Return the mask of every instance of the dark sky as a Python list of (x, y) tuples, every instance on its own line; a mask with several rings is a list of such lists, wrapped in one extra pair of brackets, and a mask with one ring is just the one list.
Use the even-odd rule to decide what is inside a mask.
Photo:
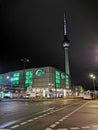
[[(62, 45), (63, 37), (63, 21), (64, 11), (66, 16), (67, 22), (67, 30), (68, 38), (70, 41), (69, 55), (70, 65), (70, 70), (72, 81), (72, 85), (76, 85), (81, 84), (85, 88), (92, 88), (92, 81), (89, 77), (89, 73), (93, 73), (98, 77), (98, 0), (0, 0), (0, 57), (0, 73), (3, 73), (16, 70), (23, 68), (23, 64), (20, 59), (25, 57), (30, 59), (30, 62), (26, 64), (26, 68), (37, 67), (52, 66), (59, 69), (59, 70), (64, 71), (64, 50)], [(98, 85), (96, 81), (96, 86), (98, 89)]]

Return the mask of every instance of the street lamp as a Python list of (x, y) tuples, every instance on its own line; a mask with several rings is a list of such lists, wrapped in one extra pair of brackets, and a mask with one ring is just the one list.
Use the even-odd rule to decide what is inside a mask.
[(25, 71), (26, 63), (30, 61), (29, 59), (25, 58), (21, 59), (21, 60), (23, 63), (23, 88), (25, 88)]
[(93, 81), (94, 93), (95, 95), (95, 78), (96, 78), (94, 74), (90, 74), (90, 78), (91, 77)]
[(20, 60), (24, 63), (23, 64), (24, 70), (26, 66), (26, 62), (29, 62), (30, 60), (26, 58), (24, 58)]

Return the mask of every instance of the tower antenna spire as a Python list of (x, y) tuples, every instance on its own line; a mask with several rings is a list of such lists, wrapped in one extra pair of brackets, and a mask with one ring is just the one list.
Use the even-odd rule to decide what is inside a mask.
[(64, 15), (64, 36), (68, 35), (67, 34), (66, 27), (66, 23), (65, 12)]

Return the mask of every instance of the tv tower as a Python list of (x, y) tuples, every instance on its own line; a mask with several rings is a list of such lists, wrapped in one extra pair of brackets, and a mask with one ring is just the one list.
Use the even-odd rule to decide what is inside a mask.
[(70, 42), (67, 37), (66, 25), (66, 21), (65, 14), (64, 15), (64, 36), (63, 45), (65, 52), (65, 76), (66, 74), (65, 79), (66, 89), (69, 89), (71, 84), (70, 74), (69, 65), (68, 51), (70, 44)]

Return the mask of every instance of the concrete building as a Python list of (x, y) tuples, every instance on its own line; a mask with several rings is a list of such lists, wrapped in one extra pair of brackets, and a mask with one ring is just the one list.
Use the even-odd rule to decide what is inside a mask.
[(29, 93), (34, 93), (35, 95), (39, 95), (41, 97), (65, 97), (66, 95), (66, 82), (69, 82), (68, 75), (66, 75), (61, 71), (55, 68), (51, 67), (42, 67), (40, 68), (33, 68), (22, 70), (15, 71), (6, 73), (0, 75), (0, 87), (3, 88), (8, 88), (17, 90), (21, 89), (23, 91), (27, 91)]

